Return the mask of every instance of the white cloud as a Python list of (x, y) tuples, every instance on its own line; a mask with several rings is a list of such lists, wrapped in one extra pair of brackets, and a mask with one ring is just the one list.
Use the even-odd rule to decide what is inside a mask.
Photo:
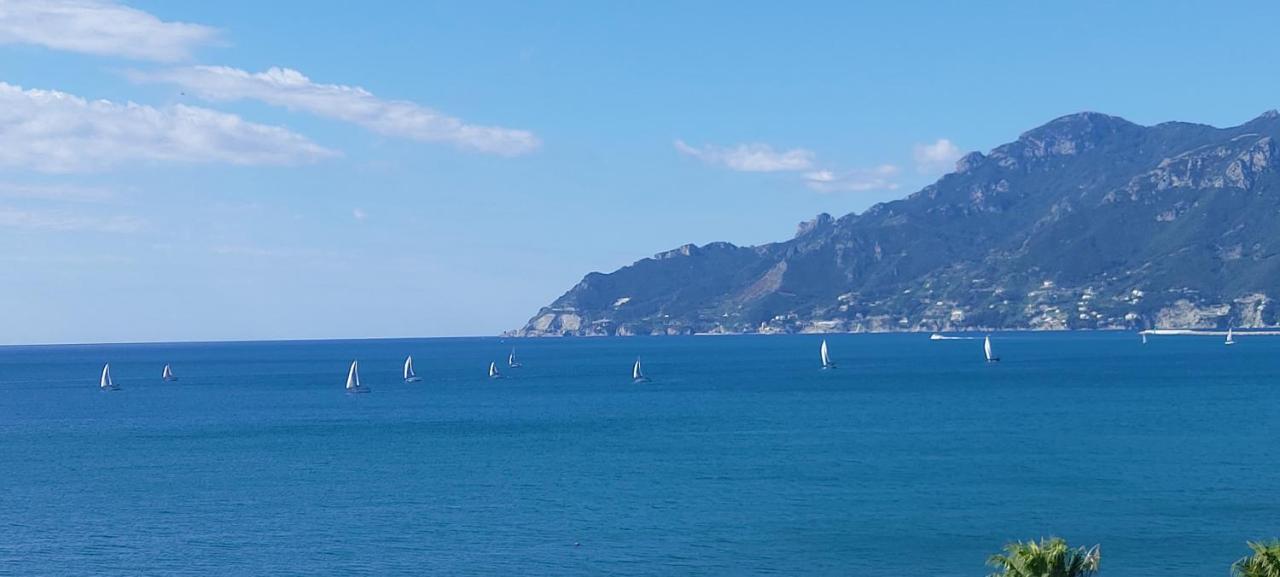
[(177, 22), (166, 22), (146, 12), (103, 0), (0, 0), (0, 44), (33, 44), (57, 50), (158, 61), (175, 61), (187, 58), (194, 47), (211, 42), (218, 36), (215, 29), (200, 25)]
[(6, 182), (0, 182), (0, 198), (49, 201), (94, 202), (102, 202), (110, 200), (116, 197), (115, 191), (106, 188), (61, 184), (37, 184)]
[(931, 144), (918, 144), (914, 146), (913, 154), (917, 170), (922, 173), (933, 173), (946, 172), (953, 169), (956, 161), (962, 156), (962, 151), (948, 139), (939, 139)]
[(810, 150), (799, 148), (776, 152), (770, 145), (756, 143), (722, 147), (711, 145), (699, 147), (692, 146), (681, 140), (676, 140), (673, 145), (680, 153), (703, 161), (709, 164), (746, 172), (783, 172), (806, 171), (801, 175), (806, 187), (822, 193), (879, 190), (896, 190), (899, 185), (893, 179), (901, 172), (898, 166), (886, 164), (870, 168), (839, 171), (815, 166), (815, 154)]
[(353, 218), (358, 221), (362, 221), (366, 220), (368, 215), (364, 210), (356, 207), (353, 211)]
[(345, 258), (344, 253), (316, 249), (283, 247), (274, 247), (240, 244), (224, 244), (207, 247), (208, 252), (216, 255), (234, 258), (241, 257), (260, 259), (286, 259), (295, 260), (307, 258), (321, 260), (328, 264), (332, 264), (335, 259)]
[(137, 80), (175, 84), (202, 98), (215, 101), (253, 100), (356, 124), (379, 134), (421, 141), (446, 142), (467, 150), (510, 156), (530, 153), (540, 146), (540, 140), (530, 131), (491, 126), (474, 125), (412, 102), (380, 99), (362, 87), (316, 83), (298, 71), (285, 68), (272, 68), (262, 73), (252, 73), (239, 69), (220, 66), (191, 66), (152, 72), (135, 72), (130, 75)]
[(137, 231), (144, 224), (141, 219), (130, 216), (88, 216), (56, 211), (36, 211), (7, 207), (0, 207), (0, 228), (13, 228), (44, 231), (86, 231), (116, 233), (128, 233)]
[(287, 129), (248, 122), (237, 116), (208, 109), (179, 105), (161, 108), (102, 100), (91, 101), (59, 91), (29, 90), (0, 81), (0, 166), (31, 169), (46, 172), (64, 172), (98, 169), (129, 162), (161, 162), (226, 163), (240, 165), (286, 165), (313, 161), (337, 154)]
[(898, 188), (898, 184), (892, 180), (901, 171), (897, 166), (886, 164), (872, 168), (846, 171), (837, 173), (830, 170), (820, 170), (807, 173), (803, 176), (807, 186), (813, 190), (820, 192), (855, 192), (875, 190), (894, 190)]
[(274, 258), (285, 258), (294, 256), (294, 252), (286, 250), (266, 248), (247, 245), (219, 245), (210, 248), (210, 252), (217, 255), (232, 256), (267, 257)]
[(811, 151), (799, 148), (783, 151), (775, 151), (770, 145), (758, 143), (742, 144), (727, 148), (710, 145), (695, 147), (677, 139), (673, 145), (682, 154), (699, 159), (708, 164), (722, 166), (736, 171), (753, 172), (770, 172), (807, 170), (813, 167), (815, 154)]

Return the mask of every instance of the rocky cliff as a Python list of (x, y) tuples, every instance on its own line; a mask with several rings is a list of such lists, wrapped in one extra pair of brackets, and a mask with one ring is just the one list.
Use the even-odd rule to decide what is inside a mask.
[(1280, 320), (1269, 301), (1280, 292), (1280, 175), (1277, 170), (1280, 118), (1274, 111), (1231, 129), (1176, 122), (1144, 126), (1099, 113), (1079, 113), (1054, 120), (986, 153), (962, 157), (953, 172), (908, 197), (835, 219), (825, 214), (801, 225), (791, 240), (753, 247), (720, 243), (682, 246), (607, 274), (593, 272), (514, 333), (527, 336), (783, 332), (1187, 328), (1271, 326)]

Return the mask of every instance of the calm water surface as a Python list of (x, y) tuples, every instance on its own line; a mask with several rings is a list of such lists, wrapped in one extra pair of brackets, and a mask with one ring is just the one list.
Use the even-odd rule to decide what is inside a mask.
[[(1222, 576), (1248, 540), (1280, 535), (1280, 338), (1242, 336), (1233, 348), (1212, 337), (1155, 337), (1144, 347), (1134, 334), (998, 334), (999, 365), (981, 363), (981, 340), (930, 341), (923, 335), (829, 335), (838, 371), (817, 370), (818, 336), (647, 338), (517, 341), (524, 366), (498, 382), (484, 377), (489, 361), (504, 359), (512, 341), (475, 339), (18, 347), (0, 347), (0, 571), (25, 575), (639, 575), (985, 576), (984, 559), (1008, 539), (1060, 535), (1080, 544), (1102, 543), (1106, 575)], [(342, 393), (348, 363), (357, 357), (371, 395)], [(124, 391), (102, 394), (95, 385), (106, 360)], [(413, 354), (422, 383), (401, 384), (398, 373), (405, 354)], [(630, 364), (640, 354), (653, 383), (631, 385)], [(163, 384), (158, 374), (170, 362), (182, 380)]]

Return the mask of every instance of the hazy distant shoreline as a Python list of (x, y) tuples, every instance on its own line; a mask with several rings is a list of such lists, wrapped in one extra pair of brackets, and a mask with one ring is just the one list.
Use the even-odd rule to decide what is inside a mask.
[[(1225, 336), (1228, 331), (1221, 329), (1150, 329), (1140, 330), (1116, 328), (1048, 329), (1016, 328), (1003, 328), (999, 329), (972, 329), (949, 331), (887, 330), (879, 331), (872, 330), (851, 332), (841, 331), (779, 332), (700, 332), (676, 334), (641, 334), (633, 335), (591, 334), (573, 335), (549, 334), (517, 335), (514, 330), (505, 332), (497, 336), (504, 339), (589, 338), (676, 337), (772, 336), (896, 334), (937, 335), (952, 338), (975, 338), (983, 334), (1008, 333), (1089, 333), (1096, 332), (1145, 334), (1151, 336)], [(1235, 336), (1280, 336), (1280, 328), (1249, 329), (1233, 328)]]
[[(1151, 329), (1143, 331), (1139, 333), (1155, 336), (1223, 336), (1227, 335), (1227, 331), (1214, 329)], [(1232, 335), (1253, 336), (1280, 336), (1280, 329), (1260, 329), (1256, 330), (1244, 329), (1246, 330), (1234, 331)]]

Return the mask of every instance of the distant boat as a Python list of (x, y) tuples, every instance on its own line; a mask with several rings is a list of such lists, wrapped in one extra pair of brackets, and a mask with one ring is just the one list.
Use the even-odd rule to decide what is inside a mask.
[(110, 371), (110, 367), (109, 363), (106, 363), (103, 368), (100, 380), (100, 389), (104, 391), (116, 391), (121, 389), (113, 383)]
[(416, 376), (413, 366), (413, 361), (412, 356), (408, 356), (404, 362), (403, 373), (403, 378), (405, 382), (415, 382), (422, 381), (420, 377)]
[(162, 380), (167, 382), (176, 381), (179, 379), (174, 374), (169, 364), (167, 364), (163, 367), (162, 376)]
[(984, 339), (984, 352), (985, 358), (987, 362), (999, 362), (1000, 358), (994, 354), (990, 338), (988, 335)]
[(509, 354), (508, 361), (508, 366), (512, 368), (518, 368), (523, 365), (516, 359), (514, 346)]
[(824, 338), (821, 344), (820, 351), (820, 356), (823, 369), (833, 369), (837, 366), (830, 360), (827, 342)]
[(367, 393), (371, 391), (368, 388), (361, 385), (358, 369), (358, 361), (354, 360), (350, 366), (348, 377), (346, 383), (346, 391), (349, 393)]
[(642, 370), (640, 359), (637, 358), (633, 366), (632, 374), (633, 382), (638, 383), (648, 382), (649, 380), (644, 374)]
[(503, 378), (497, 368), (496, 362), (491, 362), (489, 367), (488, 374), (489, 378), (494, 379), (498, 379)]
[(1232, 327), (1229, 327), (1228, 330), (1225, 341), (1224, 345), (1231, 345), (1235, 344), (1233, 337)]
[(946, 337), (938, 333), (934, 333), (930, 335), (930, 340), (946, 340)]
[(1147, 333), (1144, 331), (1140, 333), (1142, 342), (1142, 344), (1147, 344), (1148, 342), (1148, 338)]

